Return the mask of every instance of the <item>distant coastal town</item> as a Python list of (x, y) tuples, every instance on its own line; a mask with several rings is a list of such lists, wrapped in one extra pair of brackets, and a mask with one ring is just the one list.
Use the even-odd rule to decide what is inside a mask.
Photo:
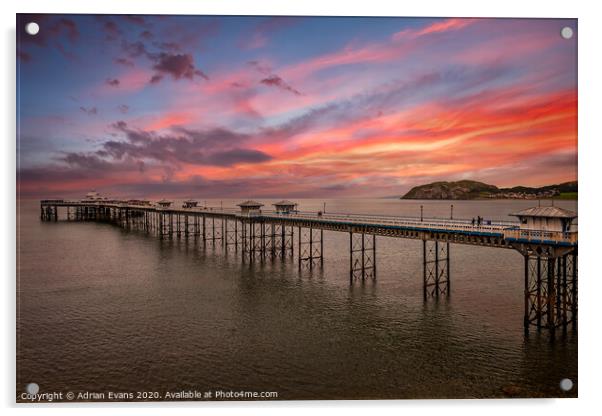
[(540, 191), (536, 193), (518, 192), (507, 192), (491, 193), (485, 196), (488, 198), (495, 199), (542, 199), (549, 198), (560, 197), (562, 193), (557, 189), (552, 189), (550, 190)]

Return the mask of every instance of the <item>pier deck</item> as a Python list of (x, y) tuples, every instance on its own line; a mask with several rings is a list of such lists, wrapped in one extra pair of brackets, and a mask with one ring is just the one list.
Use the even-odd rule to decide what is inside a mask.
[(42, 221), (59, 221), (59, 207), (66, 212), (65, 220), (109, 222), (128, 229), (137, 229), (156, 234), (161, 238), (192, 238), (201, 240), (205, 244), (221, 245), (226, 249), (232, 247), (241, 252), (243, 261), (253, 262), (278, 257), (297, 256), (299, 269), (304, 266), (310, 269), (323, 266), (323, 231), (344, 232), (349, 234), (349, 276), (351, 284), (358, 279), (376, 278), (376, 236), (422, 240), (423, 274), (423, 294), (425, 299), (449, 295), (451, 284), (450, 261), (450, 244), (464, 244), (517, 250), (523, 255), (525, 264), (525, 331), (532, 325), (553, 330), (577, 321), (577, 258), (578, 236), (576, 231), (565, 232), (523, 229), (518, 221), (487, 221), (478, 225), (469, 220), (338, 213), (258, 210), (246, 212), (234, 208), (176, 207), (113, 201), (89, 201), (43, 200), (40, 204)]
[[(478, 226), (471, 223), (471, 220), (463, 219), (420, 218), (416, 217), (361, 214), (303, 212), (281, 213), (271, 210), (263, 210), (259, 213), (248, 214), (234, 208), (180, 208), (176, 207), (166, 208), (154, 206), (114, 203), (45, 200), (41, 202), (41, 207), (82, 207), (120, 209), (176, 215), (200, 216), (235, 219), (242, 221), (266, 221), (285, 222), (306, 227), (336, 231), (348, 231), (348, 229), (364, 229), (366, 233), (393, 237), (410, 238), (417, 237), (411, 232), (449, 234), (467, 238), (454, 238), (455, 243), (475, 244), (505, 248), (514, 248), (511, 243), (534, 243), (555, 246), (578, 246), (578, 232), (561, 232), (534, 230), (521, 230), (519, 221), (492, 221)], [(479, 239), (468, 238), (473, 236), (488, 237)]]

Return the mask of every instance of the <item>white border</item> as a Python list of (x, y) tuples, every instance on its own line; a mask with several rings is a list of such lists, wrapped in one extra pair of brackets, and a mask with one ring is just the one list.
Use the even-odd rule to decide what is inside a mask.
[[(3, 317), (1, 321), (3, 340), (0, 344), (3, 361), (0, 383), (1, 406), (9, 408), (7, 413), (29, 414), (42, 408), (46, 414), (79, 414), (84, 410), (94, 414), (104, 414), (106, 410), (155, 415), (175, 412), (189, 414), (209, 413), (230, 414), (234, 411), (255, 414), (306, 414), (310, 411), (321, 415), (343, 410), (346, 415), (364, 414), (368, 411), (389, 414), (433, 412), (451, 414), (506, 415), (510, 412), (544, 412), (549, 415), (585, 412), (594, 408), (599, 397), (600, 352), (600, 314), (597, 309), (602, 291), (597, 233), (596, 218), (601, 212), (599, 170), (602, 135), (599, 99), (602, 95), (600, 76), (602, 72), (600, 49), (602, 18), (597, 2), (507, 0), (495, 2), (463, 0), (423, 0), (419, 2), (320, 0), (289, 1), (245, 0), (212, 1), (206, 0), (106, 0), (90, 2), (27, 0), (17, 5), (2, 1), (3, 42), (2, 77), (4, 97), (1, 101), (4, 132), (2, 139), (2, 204), (0, 208), (0, 228), (3, 232), (0, 264), (4, 266), (2, 300)], [(16, 12), (75, 13), (190, 14), (245, 14), (403, 16), (552, 17), (579, 18), (579, 173), (580, 199), (579, 203), (581, 248), (579, 259), (579, 395), (580, 399), (550, 400), (472, 400), (339, 402), (197, 403), (114, 404), (30, 406), (14, 405), (15, 379), (15, 113), (15, 18)]]

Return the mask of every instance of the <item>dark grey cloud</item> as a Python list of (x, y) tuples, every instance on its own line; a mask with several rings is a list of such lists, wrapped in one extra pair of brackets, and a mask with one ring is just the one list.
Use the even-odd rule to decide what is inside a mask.
[(174, 42), (168, 41), (166, 42), (153, 42), (153, 46), (160, 50), (175, 53), (175, 52), (179, 52), (181, 51), (181, 47), (178, 43)]
[(153, 65), (152, 67), (155, 72), (149, 81), (151, 83), (158, 83), (168, 76), (175, 80), (179, 80), (184, 79), (193, 80), (198, 77), (209, 80), (208, 75), (195, 65), (193, 56), (188, 53), (180, 53), (181, 48), (180, 45), (174, 42), (153, 42), (154, 48), (162, 50), (159, 52), (151, 52), (145, 43), (141, 41), (129, 42), (123, 39), (122, 44), (122, 50), (126, 57), (117, 58), (116, 61), (124, 65), (133, 65), (135, 59), (144, 58)]
[(142, 168), (140, 164), (130, 160), (119, 162), (107, 160), (96, 154), (92, 154), (76, 152), (63, 152), (58, 154), (53, 158), (58, 164), (43, 166), (35, 166), (23, 168), (18, 171), (21, 180), (45, 183), (54, 183), (62, 181), (86, 179), (103, 177), (111, 173), (120, 172), (140, 172)]
[(273, 74), (263, 79), (259, 82), (264, 85), (271, 86), (290, 92), (296, 95), (301, 95), (301, 93), (283, 80), (282, 78)]
[(239, 145), (247, 141), (251, 136), (248, 134), (236, 132), (225, 128), (215, 128), (207, 130), (193, 130), (175, 126), (174, 131), (185, 135), (193, 140), (196, 145), (201, 146), (209, 146), (213, 147), (220, 146), (230, 146)]
[(248, 61), (247, 64), (248, 65), (259, 72), (263, 74), (268, 75), (270, 74), (272, 70), (270, 66), (267, 63), (255, 60), (251, 60), (253, 61)]
[(108, 40), (116, 40), (122, 37), (122, 32), (118, 25), (114, 21), (110, 20), (107, 20), (103, 23), (102, 28), (105, 33), (107, 41)]
[(181, 23), (182, 18), (177, 19), (180, 23), (157, 32), (157, 27), (152, 30), (149, 23), (141, 16), (130, 15), (121, 17), (121, 22), (129, 24), (136, 24), (146, 28), (133, 39), (123, 33), (115, 21), (102, 16), (98, 18), (101, 22), (103, 29), (112, 40), (120, 39), (121, 52), (114, 62), (125, 66), (133, 66), (139, 63), (146, 65), (150, 64), (154, 72), (148, 82), (155, 85), (168, 77), (176, 81), (183, 80), (194, 80), (198, 77), (209, 81), (209, 76), (196, 64), (192, 54), (188, 50), (200, 51), (200, 41), (204, 40), (215, 32), (217, 27), (217, 20), (203, 23), (199, 25), (197, 19), (191, 30)]
[(265, 153), (257, 150), (249, 149), (233, 149), (225, 151), (218, 152), (208, 155), (207, 159), (210, 164), (220, 166), (231, 166), (242, 161), (246, 163), (259, 163), (268, 161), (272, 158)]
[(92, 154), (78, 153), (74, 152), (72, 153), (65, 153), (62, 157), (58, 157), (57, 159), (66, 163), (70, 166), (73, 166), (83, 168), (87, 170), (92, 170), (97, 171), (112, 168), (112, 164), (109, 162), (98, 157), (98, 156)]
[(64, 33), (71, 42), (75, 42), (79, 37), (79, 31), (77, 25), (73, 20), (66, 18), (60, 18), (55, 25), (50, 27), (50, 31), (56, 36), (58, 36), (63, 33)]
[(78, 169), (82, 171), (99, 173), (106, 172), (120, 172), (133, 171), (144, 172), (145, 168), (145, 161), (136, 160), (129, 158), (124, 158), (120, 161), (116, 161), (107, 159), (108, 153), (102, 150), (95, 153), (69, 152), (64, 152), (54, 159), (60, 162), (64, 162), (72, 168)]
[[(82, 196), (87, 190), (85, 185), (78, 189), (78, 182), (90, 180), (96, 180), (129, 172), (144, 173), (144, 163), (131, 161), (115, 162), (106, 161), (96, 155), (77, 153), (62, 153), (53, 159), (58, 163), (41, 166), (20, 167), (17, 171), (17, 184), (29, 184), (28, 191), (19, 190), (20, 196), (52, 197), (65, 197), (71, 195)], [(58, 193), (50, 190), (64, 185), (66, 190)]]
[(113, 124), (113, 128), (125, 136), (125, 140), (108, 140), (103, 143), (100, 150), (90, 154), (66, 154), (62, 161), (82, 160), (82, 156), (90, 156), (94, 161), (97, 157), (110, 162), (120, 162), (125, 160), (136, 161), (150, 161), (177, 169), (182, 164), (208, 165), (215, 166), (233, 166), (240, 163), (260, 163), (271, 160), (271, 156), (263, 152), (243, 147), (250, 136), (221, 128), (205, 130), (193, 130), (181, 128), (176, 128), (170, 133), (161, 134), (130, 128), (123, 120)]
[(105, 81), (107, 85), (114, 87), (118, 87), (120, 84), (120, 83), (119, 79), (113, 78), (109, 78)]
[(159, 82), (166, 75), (171, 76), (174, 80), (187, 79), (192, 80), (198, 76), (208, 81), (209, 77), (205, 73), (196, 67), (192, 55), (188, 54), (172, 54), (163, 52), (157, 55), (153, 55), (152, 59), (155, 63), (152, 68), (157, 72), (151, 79), (151, 83)]
[(80, 106), (79, 108), (80, 110), (88, 115), (95, 115), (99, 112), (98, 111), (96, 107), (88, 107)]
[(124, 39), (121, 44), (121, 48), (124, 53), (127, 57), (131, 59), (135, 59), (141, 57), (146, 57), (150, 59), (150, 54), (147, 50), (145, 43), (141, 41), (128, 42), (128, 41)]
[(115, 58), (114, 61), (117, 64), (130, 67), (135, 65), (133, 61), (131, 59), (120, 57), (122, 58)]

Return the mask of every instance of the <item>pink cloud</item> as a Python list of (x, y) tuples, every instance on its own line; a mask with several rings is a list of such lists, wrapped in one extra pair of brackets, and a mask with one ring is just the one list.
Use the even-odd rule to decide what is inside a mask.
[(501, 59), (510, 59), (514, 60), (526, 55), (537, 52), (541, 52), (561, 40), (560, 35), (557, 39), (547, 33), (541, 34), (535, 34), (527, 36), (520, 34), (510, 34), (501, 38), (492, 40), (481, 45), (477, 46), (459, 52), (450, 57), (454, 61), (469, 64), (480, 64), (488, 62), (498, 61)]
[(395, 41), (399, 41), (405, 39), (414, 39), (418, 37), (438, 33), (458, 30), (475, 23), (478, 19), (464, 18), (451, 18), (446, 20), (434, 23), (420, 29), (406, 29), (395, 33), (391, 38)]
[[(358, 47), (349, 44), (341, 50), (327, 54), (284, 68), (282, 72), (290, 79), (301, 78), (311, 73), (328, 68), (337, 66), (362, 63), (382, 63), (397, 59), (417, 48), (416, 39), (431, 34), (460, 30), (478, 21), (470, 18), (457, 19), (455, 18), (431, 24), (421, 29), (408, 29), (395, 33), (392, 37), (392, 41), (387, 43), (373, 43)], [(406, 38), (415, 40), (411, 43), (400, 43), (399, 41)]]
[(142, 128), (146, 131), (151, 131), (160, 130), (168, 128), (175, 126), (182, 126), (190, 123), (193, 119), (190, 114), (184, 113), (166, 113), (168, 114), (161, 115), (157, 117), (153, 117), (151, 121)]

